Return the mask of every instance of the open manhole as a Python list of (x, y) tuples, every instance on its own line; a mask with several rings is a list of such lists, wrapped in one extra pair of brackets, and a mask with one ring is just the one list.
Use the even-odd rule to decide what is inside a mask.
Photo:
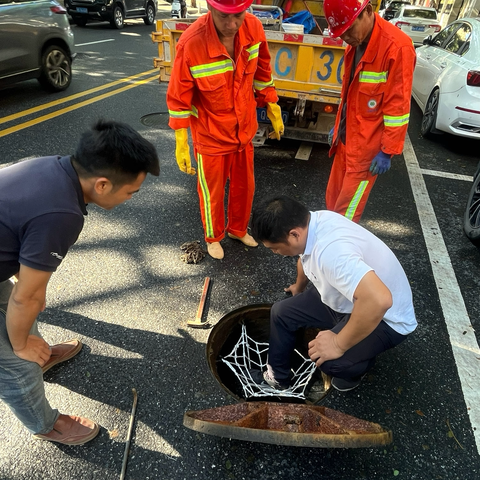
[(270, 304), (243, 306), (227, 314), (212, 329), (207, 342), (207, 359), (210, 370), (222, 388), (239, 402), (235, 405), (224, 406), (198, 411), (186, 411), (183, 422), (185, 427), (203, 433), (233, 439), (281, 445), (327, 448), (353, 448), (382, 446), (392, 442), (392, 432), (375, 423), (357, 418), (326, 407), (314, 405), (329, 392), (330, 383), (308, 359), (307, 344), (318, 333), (316, 329), (298, 331), (295, 351), (292, 355), (292, 371), (302, 377), (306, 387), (301, 386), (296, 395), (290, 396), (284, 394), (278, 395), (267, 390), (259, 393), (255, 386), (248, 387), (250, 370), (263, 367), (267, 361), (268, 351)]
[(140, 122), (144, 125), (150, 128), (154, 128), (166, 130), (171, 128), (168, 126), (169, 116), (169, 111), (163, 112), (152, 113), (145, 115), (140, 118)]
[(215, 326), (210, 333), (207, 343), (207, 360), (212, 373), (223, 389), (238, 400), (259, 401), (265, 400), (270, 401), (296, 403), (316, 403), (327, 394), (330, 387), (329, 379), (318, 370), (308, 357), (308, 342), (316, 336), (318, 329), (300, 330), (297, 335), (297, 340), (291, 360), (294, 377), (292, 388), (277, 395), (273, 389), (259, 385), (257, 372), (266, 370), (266, 366), (268, 359), (268, 345), (270, 329), (270, 304), (256, 304), (239, 308), (225, 315)]

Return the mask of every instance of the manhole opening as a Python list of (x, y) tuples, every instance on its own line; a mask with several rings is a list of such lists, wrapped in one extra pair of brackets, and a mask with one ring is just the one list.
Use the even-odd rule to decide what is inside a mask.
[[(207, 360), (212, 373), (223, 389), (237, 399), (252, 401), (269, 401), (293, 403), (315, 403), (325, 396), (330, 386), (319, 370), (316, 368), (305, 390), (305, 397), (297, 398), (290, 396), (247, 396), (239, 376), (222, 360), (229, 356), (239, 342), (242, 335), (242, 329), (244, 325), (248, 336), (253, 342), (268, 343), (270, 330), (270, 305), (254, 305), (241, 308), (229, 313), (220, 320), (211, 332), (207, 344)], [(295, 350), (291, 358), (292, 370), (296, 372), (302, 368), (305, 361), (308, 357), (308, 343), (318, 334), (318, 329), (301, 329), (297, 334)], [(267, 361), (268, 347), (261, 351), (261, 360), (264, 365)]]
[(163, 112), (152, 113), (145, 115), (140, 118), (140, 122), (144, 125), (150, 128), (154, 128), (167, 130), (171, 128), (168, 126), (169, 116), (169, 111)]

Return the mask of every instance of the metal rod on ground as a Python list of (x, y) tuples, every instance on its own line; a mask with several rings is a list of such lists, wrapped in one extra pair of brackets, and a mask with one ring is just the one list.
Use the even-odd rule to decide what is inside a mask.
[(128, 458), (129, 453), (134, 421), (137, 404), (137, 392), (135, 388), (132, 388), (133, 396), (133, 404), (130, 419), (129, 427), (127, 435), (127, 443), (126, 441), (124, 456), (122, 465), (122, 469), (120, 477), (120, 480), (124, 480), (125, 476)]

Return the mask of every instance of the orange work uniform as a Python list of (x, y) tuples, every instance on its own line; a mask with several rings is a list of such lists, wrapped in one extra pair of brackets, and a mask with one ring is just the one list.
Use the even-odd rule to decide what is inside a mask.
[[(352, 69), (356, 49), (348, 46), (344, 54), (345, 68), (340, 105), (336, 119), (334, 134), (330, 155), (335, 154), (326, 193), (326, 205), (328, 209), (344, 215), (358, 223), (362, 214), (372, 187), (376, 179), (369, 171), (373, 158), (381, 151), (389, 155), (397, 155), (402, 153), (409, 119), (411, 92), (416, 56), (412, 41), (406, 34), (396, 27), (375, 14), (374, 28), (365, 51), (356, 68), (352, 78)], [(344, 101), (346, 104), (346, 125), (345, 146), (339, 139), (339, 129)]]
[[(181, 36), (176, 49), (176, 56), (167, 93), (167, 103), (170, 115), (169, 126), (174, 129), (191, 127), (195, 155), (198, 165), (198, 180), (197, 187), (206, 242), (219, 242), (224, 236), (226, 231), (241, 238), (246, 234), (254, 195), (253, 147), (252, 140), (258, 128), (256, 113), (257, 105), (261, 107), (279, 100), (274, 88), (270, 64), (270, 57), (262, 25), (256, 17), (248, 13), (235, 37), (235, 58), (231, 58), (218, 36), (210, 13), (197, 19)], [(225, 228), (224, 207), (225, 185), (229, 179), (228, 224)]]

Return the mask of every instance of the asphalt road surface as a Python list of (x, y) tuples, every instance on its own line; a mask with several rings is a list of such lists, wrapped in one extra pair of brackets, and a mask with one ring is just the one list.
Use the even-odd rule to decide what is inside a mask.
[[(179, 172), (174, 157), (174, 136), (164, 122), (149, 128), (139, 120), (149, 113), (166, 113), (165, 86), (154, 79), (152, 60), (157, 52), (149, 37), (151, 29), (139, 21), (127, 21), (124, 31), (111, 30), (107, 24), (92, 24), (83, 29), (74, 27), (78, 56), (74, 64), (74, 80), (67, 93), (46, 95), (33, 80), (0, 93), (0, 168), (26, 157), (72, 153), (80, 133), (100, 116), (128, 122), (156, 145), (161, 159), (161, 177), (147, 179), (141, 191), (130, 201), (109, 213), (91, 205), (83, 233), (50, 282), (46, 310), (40, 317), (40, 328), (49, 344), (79, 337), (86, 346), (76, 358), (46, 373), (46, 391), (51, 404), (62, 412), (90, 417), (102, 425), (100, 436), (84, 446), (69, 447), (33, 440), (4, 405), (0, 403), (0, 478), (4, 480), (119, 479), (132, 404), (132, 387), (138, 390), (138, 404), (126, 479), (163, 479), (339, 479), (476, 480), (480, 474), (479, 353), (478, 344), (480, 255), (462, 233), (463, 209), (478, 160), (479, 142), (446, 136), (430, 142), (419, 136), (420, 111), (414, 104), (404, 156), (395, 157), (390, 171), (378, 179), (361, 223), (381, 238), (395, 251), (411, 281), (419, 327), (405, 343), (379, 357), (376, 365), (358, 389), (348, 393), (331, 392), (321, 404), (379, 424), (393, 431), (393, 444), (378, 448), (350, 449), (316, 449), (263, 444), (205, 435), (182, 427), (183, 412), (236, 403), (212, 376), (206, 361), (205, 348), (210, 330), (189, 329), (186, 322), (194, 318), (205, 276), (213, 279), (205, 314), (212, 325), (234, 308), (253, 303), (271, 303), (284, 298), (283, 288), (295, 280), (295, 259), (276, 256), (262, 246), (254, 250), (230, 239), (224, 239), (225, 258), (220, 262), (207, 257), (199, 265), (187, 265), (180, 260), (182, 242), (203, 239), (196, 190), (196, 179)], [(294, 159), (299, 143), (283, 139), (256, 150), (256, 200), (280, 192), (297, 198), (313, 210), (324, 208), (324, 194), (331, 162), (325, 145), (316, 145), (308, 162)]]

